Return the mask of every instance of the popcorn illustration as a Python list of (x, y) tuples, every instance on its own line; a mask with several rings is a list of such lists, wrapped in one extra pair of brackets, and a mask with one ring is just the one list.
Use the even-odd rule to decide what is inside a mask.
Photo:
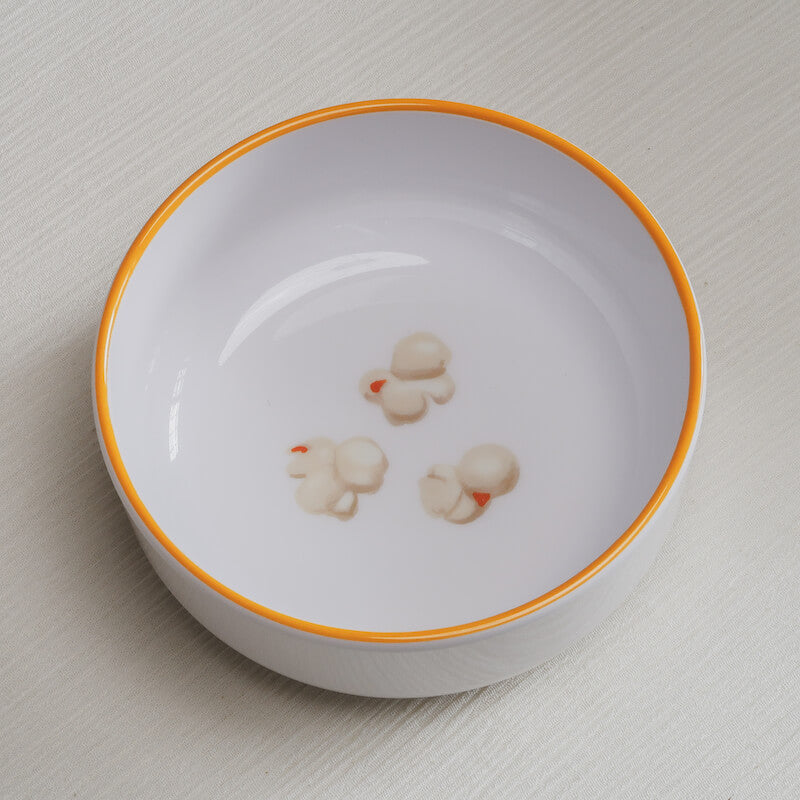
[(286, 470), (291, 477), (303, 479), (295, 494), (297, 503), (303, 510), (313, 514), (328, 514), (342, 520), (351, 519), (358, 510), (358, 493), (374, 493), (381, 487), (388, 463), (383, 451), (373, 440), (363, 437), (351, 438), (338, 445), (328, 438), (318, 437), (292, 447), (290, 452), (295, 455)]
[(435, 465), (419, 482), (422, 505), (429, 514), (457, 524), (468, 523), (482, 515), (491, 499), (510, 492), (515, 486), (519, 477), (519, 465), (515, 456), (505, 447), (495, 444), (484, 444), (473, 448), (466, 453), (457, 466), (445, 465)]
[(450, 351), (439, 338), (430, 333), (419, 332), (400, 340), (396, 345), (389, 370), (375, 369), (368, 372), (361, 378), (359, 389), (366, 399), (381, 406), (388, 421), (395, 425), (416, 422), (427, 413), (429, 398), (438, 404), (444, 404), (452, 398), (455, 390), (454, 382), (445, 369), (451, 357)]

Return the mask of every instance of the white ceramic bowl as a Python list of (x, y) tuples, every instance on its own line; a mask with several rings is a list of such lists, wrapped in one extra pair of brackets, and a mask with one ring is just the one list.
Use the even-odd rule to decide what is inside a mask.
[(315, 112), (262, 131), (212, 160), (171, 195), (136, 238), (111, 288), (97, 343), (94, 397), (100, 441), (109, 470), (147, 556), (170, 590), (211, 631), (248, 657), (298, 680), (343, 692), (380, 696), (425, 696), (466, 690), (527, 670), (591, 630), (628, 595), (654, 558), (674, 515), (699, 426), (704, 393), (703, 334), (689, 282), (670, 243), (643, 204), (608, 170), (566, 141), (529, 123), (495, 112), (446, 102), (403, 100), (362, 103)]

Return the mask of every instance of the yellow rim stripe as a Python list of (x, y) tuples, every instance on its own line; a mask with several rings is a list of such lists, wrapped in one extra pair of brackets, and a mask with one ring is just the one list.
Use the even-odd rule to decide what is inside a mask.
[[(646, 207), (625, 184), (600, 163), (571, 143), (544, 129), (509, 115), (479, 107), (452, 102), (421, 99), (371, 100), (311, 112), (281, 123), (251, 136), (220, 154), (196, 172), (171, 194), (143, 227), (124, 258), (111, 287), (101, 321), (96, 350), (95, 375), (95, 396), (101, 436), (117, 479), (131, 505), (158, 542), (185, 568), (209, 587), (246, 609), (281, 624), (307, 632), (335, 638), (367, 642), (414, 642), (438, 640), (475, 633), (519, 619), (552, 603), (573, 591), (610, 564), (637, 536), (654, 514), (672, 487), (687, 456), (697, 425), (702, 393), (702, 337), (698, 312), (686, 274), (668, 239)], [(473, 622), (439, 629), (402, 632), (373, 632), (329, 627), (286, 615), (257, 603), (225, 586), (189, 559), (164, 533), (138, 495), (122, 460), (111, 423), (108, 401), (107, 372), (109, 347), (115, 319), (128, 282), (149, 243), (168, 218), (191, 193), (221, 169), (251, 150), (275, 138), (319, 122), (365, 113), (402, 110), (444, 113), (485, 120), (526, 134), (545, 143), (577, 161), (608, 185), (631, 209), (654, 240), (671, 273), (686, 316), (690, 351), (690, 374), (687, 411), (675, 450), (664, 476), (647, 504), (631, 526), (596, 560), (564, 583), (531, 601), (502, 613)]]

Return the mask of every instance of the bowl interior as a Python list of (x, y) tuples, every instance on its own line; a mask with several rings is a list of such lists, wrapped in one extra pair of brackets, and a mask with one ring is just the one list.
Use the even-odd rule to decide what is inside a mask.
[[(424, 111), (388, 111), (328, 120), (281, 136), (241, 156), (194, 191), (161, 227), (136, 266), (120, 304), (110, 343), (107, 377), (109, 410), (121, 456), (137, 492), (165, 534), (195, 563), (226, 586), (271, 609), (315, 623), (368, 631), (412, 631), (462, 624), (506, 611), (551, 590), (591, 563), (629, 527), (653, 494), (674, 451), (686, 410), (690, 360), (686, 318), (672, 278), (653, 240), (627, 205), (594, 173), (542, 141), (487, 121)], [(294, 496), (303, 479), (289, 477), (290, 449), (318, 438), (370, 437), (383, 450), (389, 467), (378, 492), (357, 494), (357, 512), (349, 519), (307, 513)], [(391, 425), (379, 403), (366, 401), (358, 384), (367, 370), (389, 368), (396, 342), (416, 332), (431, 332), (448, 347), (454, 396), (411, 424)], [(434, 465), (457, 465), (465, 452), (482, 443), (502, 444), (520, 464), (517, 486), (492, 500), (466, 525), (431, 516), (422, 505), (419, 482)], [(479, 488), (461, 483), (468, 499)]]

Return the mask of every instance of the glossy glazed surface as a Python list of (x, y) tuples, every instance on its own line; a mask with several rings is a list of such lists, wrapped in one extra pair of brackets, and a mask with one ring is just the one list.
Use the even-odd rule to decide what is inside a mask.
[[(489, 122), (430, 112), (396, 111), (331, 120), (287, 134), (242, 156), (198, 188), (167, 221), (144, 252), (120, 305), (109, 350), (107, 398), (121, 455), (140, 498), (176, 546), (211, 576), (257, 603), (316, 623), (352, 629), (410, 631), (465, 623), (516, 607), (562, 583), (603, 553), (638, 516), (666, 471), (683, 423), (689, 379), (689, 348), (685, 315), (669, 271), (649, 234), (627, 206), (597, 177), (545, 143)], [(385, 452), (389, 468), (377, 492), (359, 498), (359, 512), (346, 520), (305, 514), (294, 501), (295, 484), (286, 473), (287, 450), (313, 437), (369, 437)], [(431, 331), (453, 353), (447, 369), (456, 387), (453, 397), (412, 424), (394, 426), (358, 389), (364, 371), (389, 364), (396, 341), (418, 331)], [(450, 525), (425, 513), (417, 484), (433, 464), (455, 464), (468, 449), (488, 441), (513, 450), (521, 470), (516, 488), (467, 525)]]

